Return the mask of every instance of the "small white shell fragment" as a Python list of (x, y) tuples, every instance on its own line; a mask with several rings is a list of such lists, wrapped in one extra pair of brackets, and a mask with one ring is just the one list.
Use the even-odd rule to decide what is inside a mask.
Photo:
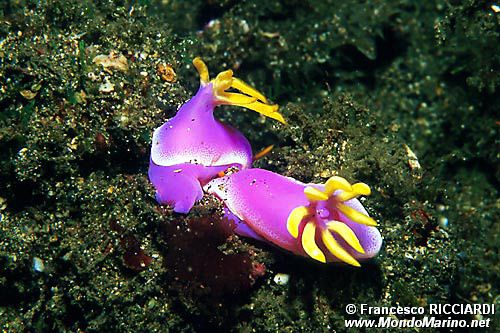
[(28, 148), (25, 147), (21, 149), (18, 152), (18, 156), (21, 158), (25, 158), (28, 151)]
[(440, 216), (438, 219), (439, 226), (443, 228), (447, 228), (449, 226), (449, 222), (448, 218), (444, 216)]
[(43, 260), (37, 257), (34, 257), (33, 260), (33, 269), (37, 272), (42, 272), (46, 269), (45, 268)]
[(108, 81), (99, 86), (99, 91), (101, 92), (108, 93), (114, 91), (114, 84), (113, 84)]
[(413, 176), (419, 179), (421, 178), (421, 173), (420, 175), (421, 170), (421, 166), (416, 155), (410, 148), (410, 147), (405, 144), (403, 144), (404, 149), (405, 147), (407, 158), (408, 156), (408, 164), (410, 168), (413, 173)]
[(105, 71), (111, 74), (113, 72), (110, 70), (114, 69), (125, 72), (128, 70), (128, 62), (126, 57), (120, 54), (115, 51), (111, 51), (108, 55), (99, 55), (93, 58), (93, 63), (98, 65), (102, 65)]
[(290, 276), (288, 274), (282, 273), (277, 273), (274, 277), (273, 279), (276, 284), (281, 285), (287, 285), (289, 281)]

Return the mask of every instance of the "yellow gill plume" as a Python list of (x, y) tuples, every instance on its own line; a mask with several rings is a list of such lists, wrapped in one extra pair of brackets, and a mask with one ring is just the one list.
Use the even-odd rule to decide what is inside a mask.
[[(316, 202), (329, 200), (333, 196), (333, 206), (343, 213), (347, 217), (354, 222), (370, 226), (377, 226), (376, 222), (370, 217), (362, 213), (343, 203), (345, 201), (364, 195), (369, 195), (371, 192), (369, 186), (363, 183), (356, 183), (352, 185), (342, 177), (334, 176), (326, 181), (324, 192), (312, 186), (307, 186), (304, 190), (304, 194), (310, 202), (310, 206), (299, 206), (292, 210), (287, 220), (287, 230), (294, 238), (298, 238), (300, 225), (306, 219), (306, 224), (302, 233), (301, 243), (304, 250), (310, 257), (321, 262), (326, 262), (325, 255), (317, 245), (315, 240), (317, 229), (320, 231), (321, 239), (328, 250), (331, 254), (340, 260), (354, 266), (360, 267), (359, 262), (343, 248), (333, 236), (332, 232), (340, 237), (351, 247), (359, 253), (365, 252), (353, 230), (346, 224), (342, 222), (333, 220), (326, 223), (326, 228), (317, 228), (316, 224), (311, 216), (314, 214)], [(342, 192), (335, 194), (339, 190)]]
[[(265, 116), (276, 120), (284, 124), (286, 124), (284, 117), (278, 112), (279, 106), (276, 104), (268, 104), (267, 98), (261, 93), (240, 79), (233, 77), (233, 71), (229, 69), (218, 74), (215, 79), (210, 80), (207, 66), (200, 57), (196, 57), (193, 61), (193, 64), (197, 70), (200, 76), (200, 81), (203, 86), (212, 82), (214, 96), (218, 104), (230, 105), (243, 107), (257, 112)], [(232, 88), (242, 92), (240, 93), (234, 93), (225, 91)]]

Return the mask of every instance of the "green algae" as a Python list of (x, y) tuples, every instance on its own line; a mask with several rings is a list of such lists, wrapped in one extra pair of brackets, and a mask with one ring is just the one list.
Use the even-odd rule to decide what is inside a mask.
[[(0, 327), (6, 331), (171, 332), (214, 331), (264, 332), (343, 332), (346, 304), (425, 306), (431, 303), (498, 303), (500, 272), (499, 268), (498, 135), (498, 14), (486, 2), (334, 1), (294, 1), (268, 2), (201, 1), (191, 4), (175, 1), (13, 1), (1, 4), (0, 46), (0, 295)], [(198, 81), (190, 62), (195, 55), (203, 56), (213, 74), (227, 67), (281, 105), (288, 127), (258, 117), (254, 113), (226, 108), (217, 114), (243, 131), (256, 150), (274, 143), (274, 151), (255, 165), (306, 181), (322, 182), (333, 174), (370, 184), (374, 193), (363, 202), (378, 222), (385, 241), (381, 254), (361, 269), (319, 265), (256, 242), (234, 237), (218, 248), (224, 254), (253, 253), (253, 260), (266, 265), (266, 274), (247, 289), (207, 301), (211, 292), (183, 281), (173, 281), (175, 263), (166, 261), (170, 249), (164, 226), (177, 223), (183, 231), (196, 219), (216, 216), (222, 207), (211, 198), (204, 198), (188, 218), (158, 208), (146, 176), (151, 132), (195, 91)], [(124, 262), (123, 238), (134, 237), (153, 261), (138, 272)], [(127, 58), (128, 70), (106, 69), (92, 59), (114, 52)], [(179, 77), (176, 83), (164, 82), (156, 72), (158, 64), (171, 64)], [(289, 284), (281, 286), (272, 282), (276, 273), (290, 274)], [(33, 261), (43, 262), (43, 269), (35, 270)]]

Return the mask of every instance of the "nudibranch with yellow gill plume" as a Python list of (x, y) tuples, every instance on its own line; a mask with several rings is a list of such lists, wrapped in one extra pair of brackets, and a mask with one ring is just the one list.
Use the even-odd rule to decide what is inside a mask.
[(332, 177), (324, 184), (306, 184), (289, 177), (285, 177), (266, 170), (254, 168), (243, 170), (221, 178), (214, 179), (205, 186), (206, 192), (214, 194), (225, 202), (227, 216), (236, 222), (236, 233), (245, 236), (267, 241), (292, 253), (312, 258), (323, 263), (338, 261), (355, 266), (360, 266), (359, 260), (364, 260), (376, 256), (382, 246), (382, 237), (376, 227), (377, 223), (369, 215), (356, 197), (370, 195), (370, 188), (364, 183), (351, 184), (343, 178), (336, 176)]
[[(210, 80), (207, 65), (199, 58), (194, 58), (193, 63), (200, 76), (200, 87), (197, 93), (187, 102), (181, 106), (176, 115), (154, 131), (152, 142), (149, 171), (149, 177), (156, 190), (156, 198), (159, 203), (173, 206), (174, 211), (181, 213), (188, 213), (196, 201), (201, 199), (203, 195), (202, 186), (222, 172), (232, 168), (242, 169), (251, 167), (252, 161), (252, 152), (249, 142), (238, 130), (215, 119), (213, 113), (216, 106), (221, 105), (230, 105), (244, 107), (285, 124), (283, 116), (278, 112), (278, 105), (269, 104), (265, 96), (244, 82), (234, 77), (232, 70), (227, 70), (218, 74), (215, 79)], [(240, 92), (228, 92), (231, 88)]]

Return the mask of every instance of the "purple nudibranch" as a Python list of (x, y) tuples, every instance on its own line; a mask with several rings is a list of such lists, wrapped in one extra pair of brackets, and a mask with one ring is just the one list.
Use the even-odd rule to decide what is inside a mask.
[[(207, 67), (199, 57), (192, 62), (200, 74), (200, 87), (196, 95), (183, 105), (175, 116), (154, 131), (150, 158), (149, 177), (156, 190), (156, 198), (159, 203), (172, 205), (175, 212), (188, 213), (196, 201), (201, 199), (204, 192), (213, 193), (225, 202), (224, 214), (236, 224), (235, 232), (240, 235), (268, 242), (296, 254), (312, 258), (321, 262), (341, 261), (354, 266), (360, 266), (358, 261), (375, 257), (381, 248), (382, 238), (375, 222), (356, 198), (371, 193), (370, 188), (364, 183), (351, 184), (343, 178), (336, 176), (332, 177), (324, 184), (308, 184), (261, 169), (251, 169), (253, 157), (249, 142), (239, 131), (216, 120), (213, 114), (215, 107), (222, 104), (245, 107), (281, 122), (285, 122), (276, 105), (271, 105), (263, 95), (242, 81), (233, 77), (233, 72), (229, 70), (219, 73), (215, 79), (210, 80)], [(242, 93), (227, 92), (230, 87)]]
[[(231, 69), (219, 73), (215, 79), (210, 80), (207, 65), (199, 58), (194, 58), (193, 63), (200, 75), (200, 87), (197, 93), (187, 102), (181, 106), (176, 115), (154, 131), (152, 143), (149, 172), (149, 177), (156, 190), (156, 198), (159, 203), (173, 206), (174, 211), (181, 213), (188, 213), (196, 201), (202, 198), (203, 194), (202, 187), (220, 173), (230, 168), (244, 169), (252, 166), (252, 152), (249, 142), (238, 130), (215, 119), (213, 113), (216, 106), (224, 104), (244, 107), (284, 123), (284, 119), (278, 111), (278, 105), (271, 105), (262, 94), (242, 81), (234, 77)], [(242, 93), (227, 92), (230, 87)]]
[(294, 179), (261, 169), (254, 168), (244, 170), (210, 181), (204, 188), (206, 192), (216, 194), (225, 204), (227, 217), (236, 222), (236, 233), (244, 236), (266, 241), (295, 254), (310, 257), (321, 262), (340, 261), (356, 266), (360, 266), (358, 261), (374, 257), (380, 250), (382, 243), (382, 236), (375, 226), (377, 225), (357, 199), (358, 196), (370, 194), (370, 188), (364, 183), (351, 184), (343, 178), (336, 176), (332, 177), (323, 185), (302, 183)]

